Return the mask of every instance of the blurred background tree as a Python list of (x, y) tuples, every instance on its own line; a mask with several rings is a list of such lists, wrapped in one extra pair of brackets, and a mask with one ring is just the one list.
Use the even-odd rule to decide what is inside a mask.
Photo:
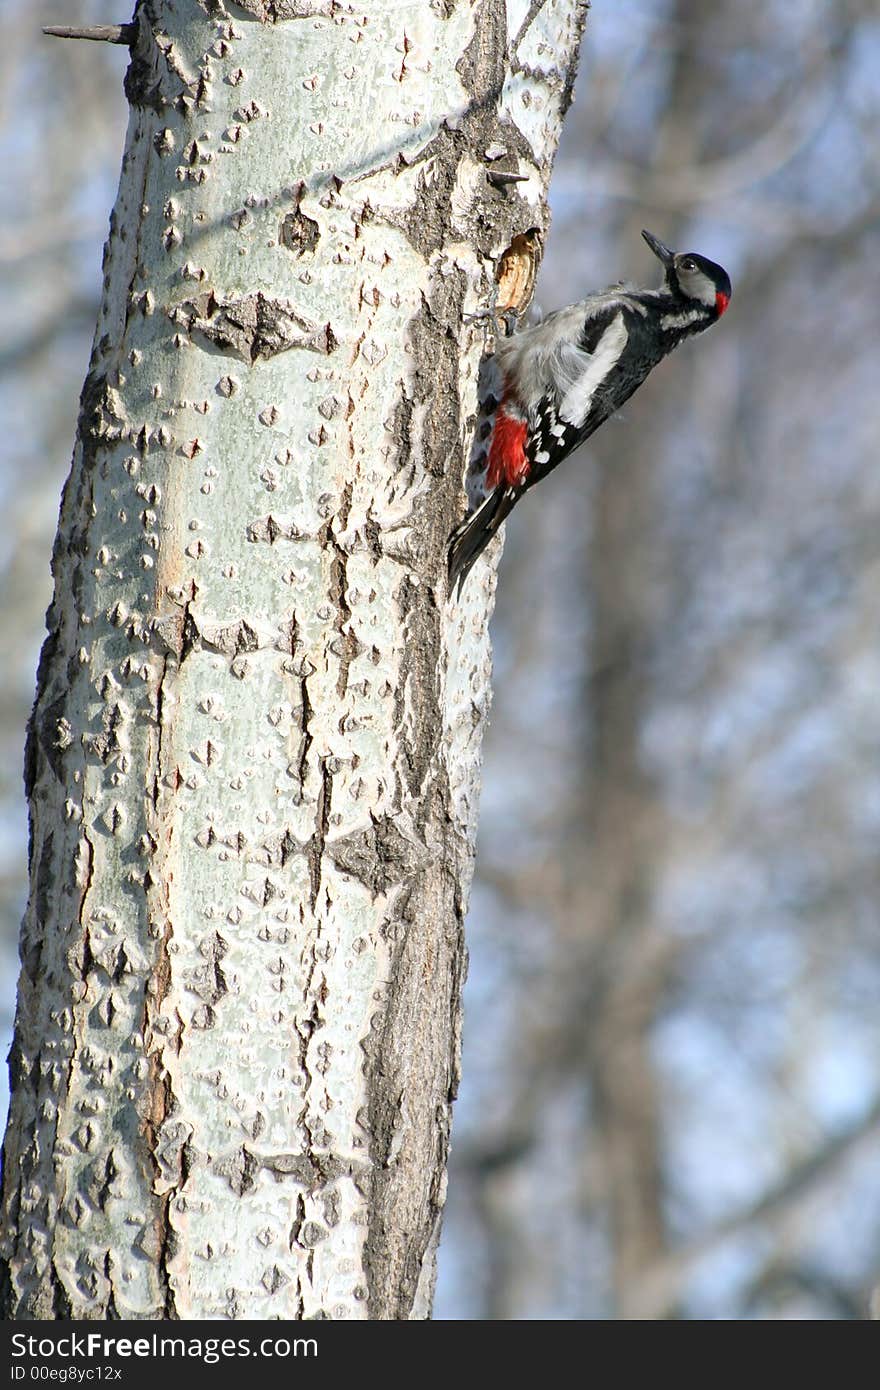
[[(876, 285), (880, 237), (880, 20), (870, 0), (741, 0), (713, 7), (686, 0), (595, 0), (552, 192), (555, 216), (537, 296), (546, 311), (616, 279), (655, 276), (639, 228), (723, 262), (734, 280), (734, 301), (722, 325), (663, 364), (624, 412), (519, 508), (509, 524), (495, 622), (496, 696), (486, 758), (478, 877), (472, 900), (464, 1062), (435, 1316), (443, 1318), (858, 1318), (866, 1316), (880, 1261), (880, 662), (876, 612), (880, 577)], [(100, 255), (125, 129), (124, 50), (41, 39), (39, 25), (126, 19), (97, 0), (37, 4), (5, 0), (0, 165), (8, 215), (0, 239), (4, 337), (0, 353), (3, 543), (0, 859), (5, 1029), (10, 1030), (17, 936), (26, 885), (21, 750), (49, 589), (48, 561), (98, 299)]]

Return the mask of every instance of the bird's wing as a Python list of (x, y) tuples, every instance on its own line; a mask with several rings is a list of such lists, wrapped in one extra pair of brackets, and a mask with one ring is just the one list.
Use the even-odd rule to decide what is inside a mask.
[(585, 375), (599, 376), (603, 367), (593, 361), (603, 344), (607, 354), (606, 331), (620, 314), (623, 306), (619, 294), (597, 295), (549, 315), (541, 323), (514, 335), (500, 344), (496, 354), (499, 365), (507, 380), (516, 382), (522, 403), (536, 402), (549, 397), (557, 410), (563, 414), (563, 403), (570, 392)]

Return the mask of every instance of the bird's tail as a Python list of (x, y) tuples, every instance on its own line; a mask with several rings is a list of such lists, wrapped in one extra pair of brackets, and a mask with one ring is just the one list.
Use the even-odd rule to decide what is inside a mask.
[(517, 500), (518, 489), (501, 486), (495, 488), (476, 510), (469, 515), (452, 534), (449, 544), (449, 581), (450, 593), (457, 582), (459, 594), (470, 569), (496, 533)]

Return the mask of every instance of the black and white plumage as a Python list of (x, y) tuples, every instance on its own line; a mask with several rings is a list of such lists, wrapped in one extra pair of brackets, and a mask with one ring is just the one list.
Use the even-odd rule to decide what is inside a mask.
[(449, 587), (463, 584), (468, 572), (521, 496), (550, 472), (624, 404), (654, 367), (684, 339), (706, 329), (726, 311), (731, 295), (730, 279), (722, 267), (696, 253), (675, 254), (648, 231), (641, 234), (665, 268), (661, 288), (652, 290), (616, 286), (547, 316), (540, 324), (501, 340), (491, 361), (490, 383), (481, 400), (482, 415), (471, 468), (479, 467), (480, 454), (486, 455), (484, 498), (453, 533), (449, 546)]

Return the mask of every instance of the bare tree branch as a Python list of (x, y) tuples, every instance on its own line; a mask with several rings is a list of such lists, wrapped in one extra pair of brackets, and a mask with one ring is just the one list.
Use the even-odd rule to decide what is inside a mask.
[(43, 26), (42, 32), (46, 35), (59, 38), (88, 40), (123, 45), (129, 45), (134, 42), (137, 26), (131, 23), (80, 27), (68, 26)]
[(681, 1296), (684, 1279), (695, 1265), (733, 1236), (738, 1235), (759, 1224), (781, 1222), (806, 1200), (815, 1196), (820, 1188), (835, 1177), (843, 1165), (851, 1160), (862, 1146), (876, 1139), (880, 1118), (880, 1097), (857, 1122), (832, 1138), (785, 1174), (783, 1178), (753, 1202), (720, 1222), (710, 1231), (648, 1269), (634, 1292), (634, 1301), (638, 1303), (641, 1317), (650, 1319), (662, 1317)]

